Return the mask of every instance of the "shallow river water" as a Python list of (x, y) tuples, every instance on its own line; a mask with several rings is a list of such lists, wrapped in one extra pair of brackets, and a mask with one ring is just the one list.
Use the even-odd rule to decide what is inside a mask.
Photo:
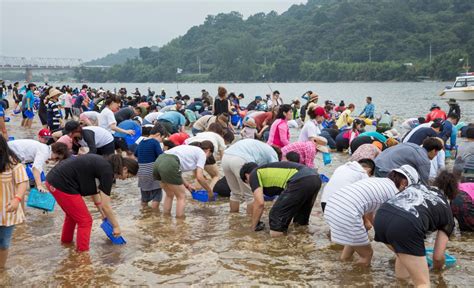
[[(196, 202), (188, 197), (186, 208), (186, 219), (178, 220), (140, 207), (140, 194), (135, 178), (118, 182), (113, 192), (113, 206), (121, 225), (123, 235), (128, 243), (123, 246), (112, 246), (100, 228), (100, 218), (93, 205), (89, 205), (94, 219), (90, 253), (77, 254), (73, 246), (63, 246), (59, 241), (64, 213), (58, 206), (53, 213), (45, 214), (33, 209), (27, 209), (27, 223), (16, 228), (8, 262), (8, 271), (0, 275), (0, 286), (103, 286), (119, 285), (176, 286), (337, 286), (343, 285), (360, 286), (398, 286), (407, 284), (395, 280), (393, 254), (383, 244), (372, 242), (375, 252), (371, 268), (364, 269), (350, 263), (341, 263), (338, 259), (341, 249), (330, 242), (328, 236), (329, 229), (322, 217), (319, 201), (316, 201), (308, 227), (291, 227), (287, 236), (276, 239), (270, 238), (268, 231), (256, 233), (249, 231), (249, 219), (241, 208), (241, 214), (229, 214), (228, 200), (220, 198), (217, 202), (206, 204)], [(447, 105), (436, 96), (446, 83), (340, 83), (306, 84), (271, 84), (273, 89), (278, 89), (289, 100), (309, 89), (317, 90), (323, 99), (331, 99), (336, 102), (343, 99), (361, 106), (365, 96), (373, 95), (378, 111), (388, 109), (400, 119), (410, 116), (424, 115), (433, 101), (447, 109)], [(437, 274), (431, 273), (432, 283), (437, 286), (472, 286), (474, 282), (474, 234), (461, 234), (457, 228), (448, 245), (448, 252), (458, 258), (457, 266)], [(9, 133), (17, 138), (33, 138), (39, 127), (37, 119), (31, 132), (20, 129), (18, 116), (13, 118), (7, 126)], [(266, 84), (227, 84), (228, 90), (254, 95), (266, 93)], [(319, 171), (329, 176), (333, 170), (347, 159), (346, 155), (333, 153), (333, 164), (324, 167), (320, 158), (316, 160)], [(185, 93), (198, 93), (202, 87), (212, 91), (218, 84), (180, 84), (179, 89)], [(464, 121), (473, 120), (473, 103), (465, 102), (461, 105)], [(144, 91), (150, 84), (95, 84), (109, 88), (126, 86), (130, 90), (138, 86)], [(164, 87), (172, 91), (175, 84), (155, 84), (154, 91)], [(263, 221), (268, 223), (268, 213), (271, 203), (266, 203)], [(432, 246), (432, 236), (427, 239), (427, 246)], [(292, 136), (297, 137), (298, 131), (293, 129)]]

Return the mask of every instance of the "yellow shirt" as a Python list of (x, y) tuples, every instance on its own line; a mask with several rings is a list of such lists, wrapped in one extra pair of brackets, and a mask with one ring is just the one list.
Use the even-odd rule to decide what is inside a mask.
[(353, 120), (351, 117), (351, 115), (352, 111), (350, 109), (346, 109), (345, 111), (341, 113), (336, 123), (337, 127), (340, 129), (345, 126), (350, 126)]
[(6, 212), (7, 206), (15, 196), (15, 189), (16, 185), (29, 180), (24, 166), (19, 163), (13, 167), (13, 169), (6, 170), (6, 171), (0, 174), (0, 205), (1, 209), (0, 214), (0, 226), (10, 226), (14, 225), (19, 224), (25, 221), (25, 216), (21, 204), (18, 207), (17, 211), (13, 213)]

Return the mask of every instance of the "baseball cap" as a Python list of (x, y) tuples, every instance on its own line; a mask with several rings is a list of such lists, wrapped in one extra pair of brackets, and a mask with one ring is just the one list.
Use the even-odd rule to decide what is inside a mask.
[(255, 100), (262, 100), (262, 97), (260, 96), (255, 96)]
[(419, 175), (415, 168), (409, 165), (404, 165), (399, 168), (395, 169), (392, 170), (400, 173), (406, 177), (408, 181), (408, 185), (417, 184), (419, 181)]
[(317, 116), (322, 116), (327, 119), (329, 118), (329, 115), (328, 115), (323, 107), (322, 107), (319, 106), (314, 109), (314, 114)]
[(52, 138), (52, 135), (50, 130), (45, 128), (42, 129), (38, 132), (38, 136), (44, 138)]

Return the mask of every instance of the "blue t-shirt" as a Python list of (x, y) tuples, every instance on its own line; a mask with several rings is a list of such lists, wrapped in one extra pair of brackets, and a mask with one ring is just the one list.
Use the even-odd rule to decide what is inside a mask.
[[(33, 109), (34, 101), (35, 99), (32, 91), (28, 91), (26, 94), (25, 98), (23, 99), (24, 103), (23, 106), (26, 108)], [(29, 107), (28, 105), (27, 107), (28, 103), (27, 99), (30, 99)]]
[(135, 156), (137, 157), (138, 163), (142, 164), (145, 163), (150, 163), (155, 162), (159, 155), (163, 153), (160, 143), (156, 140), (151, 138), (149, 139), (145, 139), (141, 141), (137, 148), (135, 152)]
[(263, 142), (253, 139), (244, 139), (235, 143), (225, 150), (224, 154), (241, 157), (247, 161), (245, 162), (254, 162), (258, 164), (258, 165), (262, 165), (274, 162), (278, 162), (278, 156), (274, 149), (269, 145)]
[(379, 141), (383, 143), (385, 143), (387, 141), (387, 137), (386, 137), (380, 133), (375, 131), (368, 131), (370, 132), (365, 132), (360, 134), (359, 136), (368, 136), (373, 137)]
[(0, 104), (0, 117), (4, 117), (5, 115), (5, 111), (2, 104), (1, 106)]
[[(140, 125), (133, 120), (126, 120), (119, 123), (118, 127), (125, 130), (133, 130), (135, 131), (141, 128)], [(116, 137), (125, 138), (128, 134), (123, 133), (119, 132), (115, 132), (117, 133), (114, 133), (114, 137)]]
[(171, 122), (173, 125), (174, 126), (180, 127), (185, 125), (186, 123), (186, 119), (181, 113), (174, 111), (168, 111), (158, 117), (158, 120), (165, 120)]

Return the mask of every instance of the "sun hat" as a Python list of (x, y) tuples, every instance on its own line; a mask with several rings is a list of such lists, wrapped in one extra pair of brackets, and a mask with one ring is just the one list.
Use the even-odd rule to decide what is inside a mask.
[(325, 153), (329, 153), (329, 149), (327, 146), (328, 141), (327, 140), (325, 137), (320, 136), (316, 136), (311, 138), (316, 145), (316, 149), (321, 152)]
[(397, 130), (395, 129), (391, 129), (386, 131), (382, 134), (385, 136), (389, 138), (398, 138), (400, 136)]
[(318, 100), (319, 96), (318, 94), (313, 92), (313, 93), (310, 94), (310, 96), (309, 101), (312, 102), (316, 100)]
[(400, 173), (406, 177), (408, 181), (408, 185), (417, 184), (419, 181), (419, 175), (415, 168), (409, 165), (404, 165), (396, 169), (391, 170)]
[(253, 118), (249, 118), (245, 120), (243, 124), (244, 124), (244, 126), (251, 128), (255, 128), (257, 127), (254, 119)]
[(61, 91), (55, 88), (51, 88), (49, 91), (49, 93), (48, 97), (51, 98), (55, 96), (58, 96), (64, 94)]
[(456, 100), (451, 98), (451, 100), (450, 98), (448, 102), (447, 100), (447, 103), (448, 105), (453, 104), (457, 104)]

